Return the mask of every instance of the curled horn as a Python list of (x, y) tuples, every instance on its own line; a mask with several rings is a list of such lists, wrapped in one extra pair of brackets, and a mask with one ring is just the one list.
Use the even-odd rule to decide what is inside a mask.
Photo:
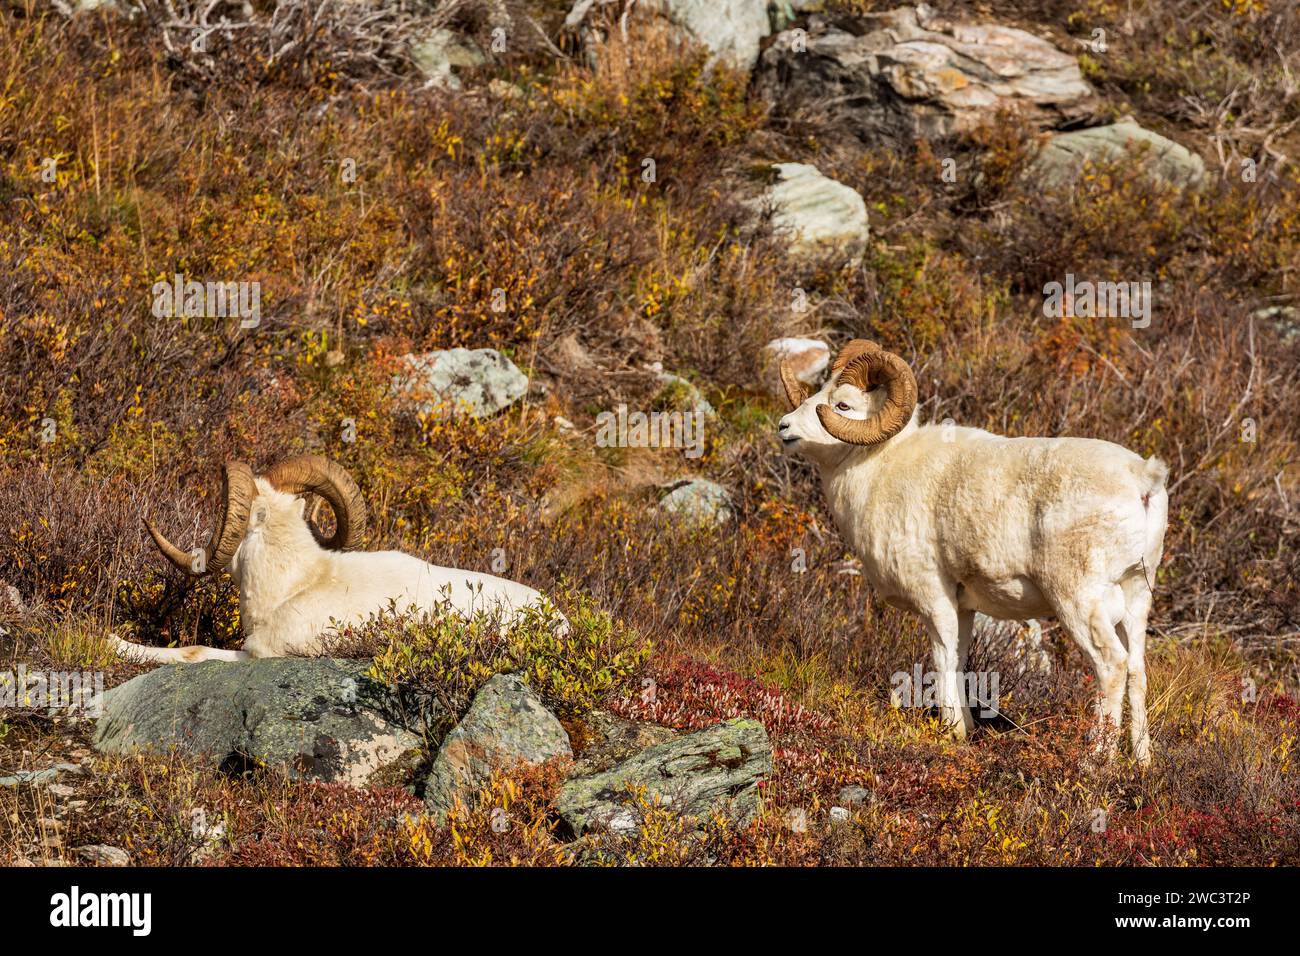
[(174, 545), (146, 518), (144, 524), (155, 544), (163, 555), (176, 567), (187, 574), (198, 575), (214, 568), (226, 568), (246, 531), (251, 503), (255, 490), (253, 474), (248, 465), (237, 461), (229, 461), (224, 464), (222, 497), (223, 507), (216, 526), (205, 548), (208, 555), (208, 565), (206, 571), (195, 571), (193, 556)]
[(779, 372), (785, 395), (792, 410), (799, 407), (806, 399), (808, 395), (808, 391), (804, 384), (798, 380), (789, 361), (783, 359), (779, 365)]
[(264, 476), (276, 489), (292, 494), (314, 493), (327, 501), (335, 517), (336, 529), (332, 537), (325, 538), (313, 524), (312, 531), (322, 546), (330, 549), (345, 550), (358, 546), (365, 534), (367, 519), (367, 510), (361, 490), (342, 466), (319, 455), (307, 455), (288, 459), (275, 465)]
[[(917, 385), (912, 371), (900, 357), (864, 340), (855, 340), (841, 352), (833, 366), (840, 382), (853, 385), (866, 392), (880, 385), (887, 389), (887, 398), (883, 407), (873, 416), (864, 420), (850, 419), (835, 412), (830, 405), (822, 404), (817, 407), (817, 414), (824, 428), (839, 441), (860, 445), (874, 445), (887, 440), (903, 428), (910, 419), (917, 401)], [(860, 347), (846, 361), (843, 354), (860, 343)]]
[(836, 356), (831, 365), (831, 378), (837, 377), (850, 362), (867, 353), (878, 353), (882, 351), (881, 347), (873, 341), (862, 339), (854, 339), (847, 343)]

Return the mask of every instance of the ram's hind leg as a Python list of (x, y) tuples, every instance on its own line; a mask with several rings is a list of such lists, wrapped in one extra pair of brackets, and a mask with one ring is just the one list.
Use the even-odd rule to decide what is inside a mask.
[(1121, 614), (1119, 588), (1105, 588), (1102, 595), (1083, 605), (1069, 605), (1058, 608), (1058, 619), (1092, 664), (1098, 683), (1098, 693), (1096, 709), (1099, 724), (1096, 751), (1100, 754), (1112, 753), (1122, 716), (1123, 699), (1128, 668), (1128, 654), (1111, 621)]
[(1130, 713), (1130, 736), (1133, 758), (1141, 766), (1149, 765), (1151, 750), (1146, 705), (1147, 678), (1145, 667), (1145, 643), (1147, 622), (1152, 603), (1152, 593), (1144, 576), (1132, 575), (1122, 583), (1125, 597), (1125, 614), (1121, 626), (1122, 636), (1127, 647), (1127, 684)]

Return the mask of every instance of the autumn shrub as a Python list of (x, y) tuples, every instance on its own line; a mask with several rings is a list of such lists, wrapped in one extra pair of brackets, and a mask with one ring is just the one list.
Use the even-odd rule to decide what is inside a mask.
[(614, 167), (622, 175), (645, 184), (664, 179), (671, 187), (678, 179), (688, 183), (699, 170), (699, 153), (737, 144), (760, 123), (763, 111), (746, 97), (746, 76), (724, 64), (709, 65), (707, 51), (699, 45), (686, 45), (679, 35), (650, 19), (637, 25), (628, 40), (616, 24), (607, 24), (608, 40), (596, 45), (590, 70), (571, 66), (561, 71), (548, 91), (560, 123), (592, 139), (592, 148), (612, 156)]
[(369, 675), (416, 700), (423, 698), (435, 705), (419, 712), (431, 737), (436, 739), (467, 710), (475, 692), (496, 673), (518, 673), (560, 716), (577, 716), (591, 709), (623, 686), (637, 673), (649, 653), (649, 645), (582, 596), (573, 596), (567, 617), (550, 603), (521, 609), (511, 620), (498, 608), (481, 608), (467, 614), (453, 610), (449, 597), (433, 610), (400, 609), (393, 605), (359, 625), (341, 628), (333, 653), (373, 653)]
[(1294, 131), (1300, 115), (1300, 93), (1292, 78), (1300, 61), (1300, 13), (1287, 0), (1232, 0), (1192, 5), (1163, 0), (1149, 0), (1124, 7), (1092, 0), (1069, 14), (1067, 27), (1088, 38), (1098, 27), (1106, 31), (1108, 54), (1092, 56), (1097, 82), (1162, 117), (1190, 125), (1211, 141), (1227, 172), (1239, 174), (1243, 158), (1258, 160), (1262, 170), (1280, 170), (1278, 144)]

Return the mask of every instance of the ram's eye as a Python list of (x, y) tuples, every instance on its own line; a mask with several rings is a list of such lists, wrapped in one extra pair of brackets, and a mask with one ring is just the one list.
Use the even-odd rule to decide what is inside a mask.
[(850, 406), (844, 402), (839, 402), (836, 406), (837, 410), (842, 411), (846, 411), (850, 410)]

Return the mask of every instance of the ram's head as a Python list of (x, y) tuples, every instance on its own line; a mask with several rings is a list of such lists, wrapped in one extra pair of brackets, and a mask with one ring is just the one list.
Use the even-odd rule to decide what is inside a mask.
[[(307, 523), (318, 543), (326, 549), (343, 550), (356, 547), (364, 536), (367, 516), (363, 494), (344, 468), (320, 456), (309, 455), (288, 459), (273, 466), (261, 479), (255, 478), (250, 467), (243, 462), (229, 461), (224, 466), (222, 501), (224, 505), (204, 551), (206, 560), (201, 562), (173, 544), (146, 518), (144, 523), (154, 542), (168, 561), (187, 574), (200, 575), (215, 569), (227, 569), (247, 532), (254, 509), (275, 505), (277, 499), (314, 493), (319, 498)], [(332, 510), (336, 522), (333, 534), (327, 536), (320, 530), (315, 520), (322, 502)], [(301, 513), (301, 501), (294, 503), (295, 512)]]
[(791, 410), (779, 423), (779, 435), (785, 450), (815, 458), (852, 446), (871, 446), (885, 442), (904, 428), (910, 420), (917, 401), (917, 386), (912, 372), (904, 360), (868, 340), (854, 339), (843, 348), (833, 362), (829, 378), (820, 390), (810, 395), (806, 386), (798, 380), (787, 362), (780, 364), (781, 379)]

